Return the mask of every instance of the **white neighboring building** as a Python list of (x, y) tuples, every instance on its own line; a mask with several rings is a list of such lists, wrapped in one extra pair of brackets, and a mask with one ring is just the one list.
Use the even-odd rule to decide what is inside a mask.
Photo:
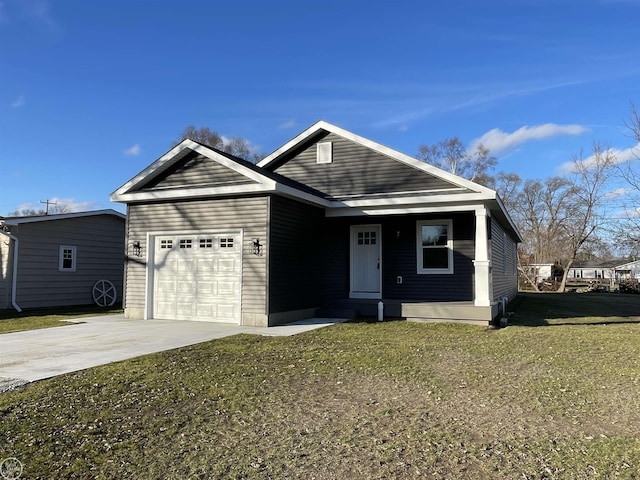
[(615, 267), (615, 271), (616, 279), (629, 279), (631, 278), (636, 279), (640, 279), (640, 259), (632, 262), (626, 263)]

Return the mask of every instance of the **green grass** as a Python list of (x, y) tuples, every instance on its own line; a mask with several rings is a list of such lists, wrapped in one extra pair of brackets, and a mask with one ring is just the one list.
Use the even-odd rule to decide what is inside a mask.
[(83, 317), (110, 314), (121, 313), (122, 309), (116, 308), (108, 309), (91, 306), (82, 306), (80, 307), (71, 307), (52, 309), (39, 309), (25, 310), (20, 313), (10, 310), (0, 310), (0, 334), (62, 326), (73, 324), (67, 320), (73, 320), (73, 323), (77, 323)]
[(364, 478), (581, 479), (636, 478), (640, 469), (640, 322), (635, 315), (640, 309), (640, 297), (609, 294), (567, 295), (523, 295), (516, 304), (512, 327), (496, 330), (466, 325), (409, 323), (400, 321), (342, 324), (288, 338), (241, 335), (61, 376), (0, 395), (0, 457), (17, 457), (25, 466), (23, 478), (194, 478), (299, 478), (309, 479)]

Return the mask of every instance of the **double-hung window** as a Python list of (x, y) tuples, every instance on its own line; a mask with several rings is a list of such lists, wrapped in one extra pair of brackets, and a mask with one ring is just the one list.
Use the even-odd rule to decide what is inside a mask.
[(61, 245), (59, 248), (59, 271), (70, 272), (76, 272), (76, 259), (77, 247), (65, 245)]
[(453, 245), (452, 220), (417, 221), (417, 274), (452, 274), (454, 269), (453, 266)]

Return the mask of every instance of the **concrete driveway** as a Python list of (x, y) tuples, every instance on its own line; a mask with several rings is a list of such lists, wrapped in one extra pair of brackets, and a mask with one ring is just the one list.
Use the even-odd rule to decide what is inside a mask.
[(127, 320), (121, 314), (78, 319), (78, 324), (67, 326), (4, 334), (0, 334), (0, 392), (7, 390), (26, 383), (142, 355), (176, 348), (243, 333), (273, 336), (288, 336), (345, 321), (341, 319), (311, 319), (282, 326), (265, 328), (216, 323), (161, 320)]

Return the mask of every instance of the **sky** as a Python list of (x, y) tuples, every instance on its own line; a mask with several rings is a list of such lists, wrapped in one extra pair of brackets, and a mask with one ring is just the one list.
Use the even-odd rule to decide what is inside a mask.
[(146, 1), (138, 0), (0, 0), (0, 216), (25, 208), (43, 209), (42, 201), (56, 201), (77, 211), (108, 208), (124, 211), (123, 205), (110, 202), (109, 195), (165, 153), (188, 125), (208, 127), (226, 137), (243, 137), (257, 153), (269, 154), (320, 119), (412, 156), (417, 154), (419, 147), (457, 136), (470, 148), (482, 142), (498, 160), (496, 171), (514, 172), (526, 179), (541, 179), (562, 173), (565, 164), (580, 153), (587, 157), (595, 141), (616, 150), (623, 158), (635, 144), (625, 130), (632, 102), (640, 106), (640, 0), (461, 0), (451, 1), (323, 0)]

